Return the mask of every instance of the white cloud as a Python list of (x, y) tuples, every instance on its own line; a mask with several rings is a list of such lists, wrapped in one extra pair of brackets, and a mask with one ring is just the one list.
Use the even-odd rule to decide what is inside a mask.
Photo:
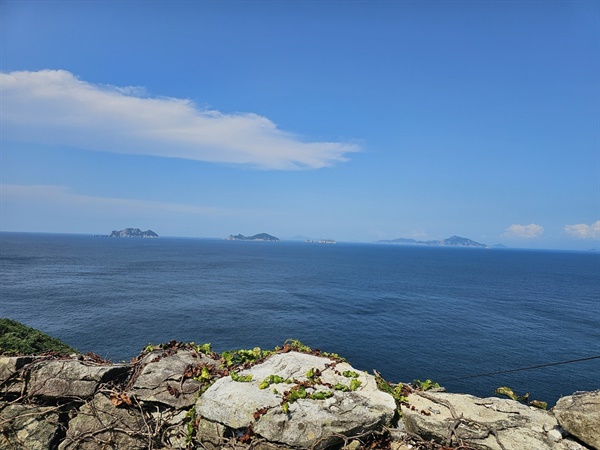
[(514, 224), (507, 228), (501, 236), (503, 237), (510, 238), (531, 239), (536, 238), (542, 235), (545, 229), (540, 225), (532, 223), (528, 225)]
[(600, 239), (600, 220), (590, 225), (582, 224), (567, 225), (564, 227), (564, 231), (571, 236), (580, 239)]
[(69, 72), (60, 70), (44, 70), (39, 72), (20, 71), (0, 74), (1, 103), (0, 107), (4, 138), (31, 142), (66, 145), (88, 150), (179, 158), (211, 162), (244, 164), (267, 169), (315, 169), (329, 166), (346, 160), (346, 154), (360, 150), (357, 144), (336, 142), (304, 142), (300, 137), (281, 130), (269, 119), (252, 113), (225, 114), (215, 110), (198, 109), (191, 101), (183, 99), (147, 97), (143, 87), (120, 87), (96, 85), (82, 81)]

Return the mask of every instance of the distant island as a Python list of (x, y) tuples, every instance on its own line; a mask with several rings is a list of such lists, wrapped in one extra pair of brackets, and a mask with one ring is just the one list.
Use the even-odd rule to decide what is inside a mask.
[(470, 239), (457, 236), (453, 236), (443, 240), (418, 241), (420, 240), (402, 238), (390, 240), (385, 240), (375, 241), (378, 243), (402, 245), (419, 246), (446, 246), (461, 247), (484, 248), (490, 248), (485, 244), (479, 243)]
[(231, 235), (227, 238), (225, 239), (230, 240), (255, 241), (270, 241), (274, 242), (276, 241), (280, 241), (278, 238), (273, 236), (266, 233), (262, 233), (251, 236), (244, 236), (240, 234), (236, 235), (237, 236)]
[(329, 239), (324, 239), (316, 240), (308, 239), (304, 241), (307, 243), (311, 243), (330, 244), (335, 244), (336, 242), (335, 240)]
[(109, 237), (115, 237), (120, 238), (118, 237), (134, 238), (132, 237), (139, 238), (155, 238), (160, 237), (155, 232), (151, 230), (143, 231), (138, 228), (126, 228), (119, 231), (113, 230)]

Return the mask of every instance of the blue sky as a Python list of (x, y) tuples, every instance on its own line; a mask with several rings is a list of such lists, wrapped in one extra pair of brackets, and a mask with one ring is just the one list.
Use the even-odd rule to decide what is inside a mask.
[(100, 1), (68, 2), (19, 0), (0, 2), (1, 74), (1, 230), (105, 234), (128, 226), (151, 229), (164, 236), (216, 237), (264, 232), (283, 238), (299, 235), (343, 241), (369, 241), (398, 238), (442, 239), (455, 234), (486, 243), (528, 248), (600, 249), (600, 3), (589, 1), (251, 1)]

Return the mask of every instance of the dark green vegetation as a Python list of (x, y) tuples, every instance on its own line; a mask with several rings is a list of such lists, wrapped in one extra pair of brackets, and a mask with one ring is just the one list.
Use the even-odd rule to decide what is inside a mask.
[(26, 326), (16, 321), (5, 318), (0, 318), (0, 354), (13, 354), (26, 355), (39, 354), (49, 352), (55, 352), (68, 354), (77, 353), (77, 351), (61, 341), (35, 329)]

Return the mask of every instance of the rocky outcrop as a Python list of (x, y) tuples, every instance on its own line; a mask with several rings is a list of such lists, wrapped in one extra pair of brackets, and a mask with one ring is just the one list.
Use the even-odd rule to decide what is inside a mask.
[(27, 395), (34, 397), (38, 396), (50, 398), (75, 398), (86, 399), (92, 397), (101, 384), (124, 377), (128, 372), (127, 365), (100, 364), (90, 361), (82, 361), (75, 359), (43, 360), (29, 366), (29, 379), (27, 385)]
[(147, 425), (143, 412), (134, 408), (118, 408), (103, 394), (97, 394), (79, 409), (76, 416), (70, 420), (66, 435), (59, 446), (59, 450), (93, 450), (101, 448), (110, 448), (140, 450), (148, 448)]
[(183, 375), (188, 371), (201, 366), (218, 365), (219, 361), (196, 351), (185, 349), (175, 353), (163, 355), (161, 350), (153, 351), (144, 356), (138, 363), (140, 369), (133, 382), (131, 393), (138, 401), (159, 403), (173, 408), (180, 409), (193, 406), (196, 400), (196, 395), (203, 383), (194, 379), (193, 376), (187, 377)]
[(566, 433), (561, 427), (552, 413), (522, 404), (514, 400), (495, 398), (478, 398), (470, 395), (442, 393), (416, 392), (408, 396), (409, 407), (402, 407), (403, 423), (409, 431), (428, 439), (432, 439), (449, 444), (463, 442), (477, 449), (486, 450), (525, 449), (548, 450), (582, 450), (586, 448), (575, 441), (565, 437)]
[(247, 429), (251, 426), (254, 433), (270, 441), (301, 448), (326, 448), (340, 441), (340, 435), (352, 437), (366, 433), (389, 423), (394, 416), (396, 405), (393, 397), (379, 390), (373, 376), (358, 371), (346, 363), (338, 363), (330, 359), (296, 352), (277, 354), (265, 361), (239, 373), (244, 382), (236, 381), (231, 377), (224, 377), (215, 382), (199, 399), (196, 405), (196, 412), (206, 420), (218, 423), (232, 429)]
[(60, 414), (59, 408), (53, 407), (45, 407), (22, 404), (4, 404), (0, 403), (0, 449), (15, 449), (42, 450), (53, 449), (57, 446), (61, 436), (61, 425), (59, 419)]
[(300, 345), (287, 345), (270, 353), (257, 349), (217, 355), (208, 347), (171, 342), (158, 348), (149, 348), (129, 364), (112, 364), (92, 355), (17, 357), (0, 357), (0, 449), (40, 449), (63, 450), (108, 448), (113, 449), (282, 449), (371, 448), (429, 450), (447, 449), (459, 445), (461, 449), (520, 450), (527, 449), (577, 450), (598, 448), (598, 392), (574, 395), (560, 400), (554, 411), (539, 410), (511, 400), (408, 389), (393, 389), (381, 379), (355, 369), (336, 355), (327, 355)]
[(595, 449), (600, 450), (600, 390), (590, 392), (579, 392), (572, 395), (561, 398), (553, 409), (554, 414), (557, 418), (560, 426), (583, 442)]

